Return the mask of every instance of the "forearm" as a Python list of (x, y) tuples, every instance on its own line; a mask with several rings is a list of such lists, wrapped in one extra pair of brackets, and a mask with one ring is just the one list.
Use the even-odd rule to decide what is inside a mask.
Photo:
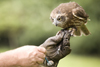
[(14, 50), (12, 50), (2, 53), (0, 53), (0, 67), (17, 67), (17, 57), (14, 53)]
[(25, 46), (12, 50), (8, 51), (0, 54), (0, 67), (37, 67), (41, 64), (42, 64), (45, 58), (45, 54), (46, 52), (45, 48), (41, 47), (33, 46)]

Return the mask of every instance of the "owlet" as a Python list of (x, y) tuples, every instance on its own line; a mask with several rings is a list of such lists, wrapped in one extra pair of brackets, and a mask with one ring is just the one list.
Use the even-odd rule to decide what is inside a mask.
[(76, 28), (76, 31), (75, 29), (73, 34), (74, 36), (78, 36), (82, 35), (82, 33), (85, 35), (89, 35), (90, 33), (85, 24), (86, 24), (89, 16), (87, 15), (85, 11), (81, 6), (74, 2), (70, 2), (68, 3), (63, 3), (61, 4), (52, 11), (50, 15), (50, 18), (54, 25), (59, 26), (57, 27), (61, 27), (65, 29), (74, 28)]

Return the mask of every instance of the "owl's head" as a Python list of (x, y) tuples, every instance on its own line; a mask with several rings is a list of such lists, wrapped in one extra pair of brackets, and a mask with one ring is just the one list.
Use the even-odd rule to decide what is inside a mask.
[(62, 28), (67, 26), (64, 25), (66, 25), (68, 18), (64, 15), (66, 14), (51, 14), (50, 17), (51, 20), (55, 26), (62, 27)]

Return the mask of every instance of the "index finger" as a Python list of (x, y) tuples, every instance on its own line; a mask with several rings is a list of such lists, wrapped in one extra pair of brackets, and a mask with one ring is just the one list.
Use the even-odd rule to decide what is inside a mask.
[(38, 47), (38, 51), (43, 52), (41, 53), (46, 53), (46, 49), (43, 47)]

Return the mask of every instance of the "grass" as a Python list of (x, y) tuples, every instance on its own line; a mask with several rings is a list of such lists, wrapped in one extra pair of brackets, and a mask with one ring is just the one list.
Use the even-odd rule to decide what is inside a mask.
[(82, 56), (78, 55), (73, 55), (71, 54), (67, 56), (61, 60), (60, 61), (58, 67), (100, 67), (100, 58), (88, 56), (84, 56), (80, 55)]

